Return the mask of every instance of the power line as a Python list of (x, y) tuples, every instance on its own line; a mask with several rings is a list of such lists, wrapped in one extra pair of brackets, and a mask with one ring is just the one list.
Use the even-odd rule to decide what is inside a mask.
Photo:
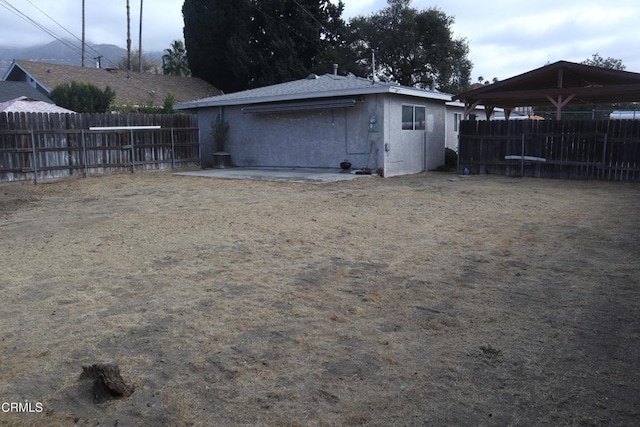
[[(65, 27), (58, 22), (48, 14), (41, 9), (30, 0), (27, 0), (27, 2), (49, 19), (75, 39), (80, 42), (82, 47), (83, 41)], [(85, 53), (85, 57), (91, 58), (91, 55), (101, 56), (100, 52), (85, 43), (85, 47), (92, 51), (94, 53)], [(104, 58), (113, 65), (118, 65), (114, 62), (108, 58)], [(74, 48), (77, 52), (77, 46), (74, 46)]]
[[(41, 24), (21, 11), (7, 0), (0, 0), (0, 5), (15, 15), (39, 29), (43, 31), (73, 51), (82, 54), (82, 51), (81, 47), (74, 44), (72, 42), (61, 37), (52, 30)], [(74, 38), (82, 43), (82, 40), (76, 36), (35, 5), (30, 0), (26, 0), (45, 16), (62, 28)], [(109, 64), (118, 68), (116, 62), (104, 56), (97, 50), (89, 46), (87, 46), (97, 57), (104, 58)], [(134, 74), (128, 79), (132, 81), (137, 79), (137, 82), (142, 83), (142, 79), (138, 78)], [(137, 85), (133, 85), (139, 89), (146, 89), (145, 87)]]
[(71, 49), (77, 51), (78, 47), (70, 43), (66, 40), (62, 39), (58, 36), (51, 30), (43, 25), (37, 22), (18, 9), (14, 6), (7, 0), (0, 0), (0, 5), (15, 15), (39, 29), (45, 32)]

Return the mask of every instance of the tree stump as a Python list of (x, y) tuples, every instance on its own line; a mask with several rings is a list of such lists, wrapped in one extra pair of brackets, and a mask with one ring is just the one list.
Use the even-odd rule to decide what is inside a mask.
[(134, 390), (132, 386), (126, 384), (120, 374), (118, 365), (110, 363), (99, 363), (95, 364), (82, 366), (83, 371), (79, 379), (93, 379), (93, 387), (92, 391), (95, 403), (101, 403), (109, 400), (125, 398), (131, 396)]

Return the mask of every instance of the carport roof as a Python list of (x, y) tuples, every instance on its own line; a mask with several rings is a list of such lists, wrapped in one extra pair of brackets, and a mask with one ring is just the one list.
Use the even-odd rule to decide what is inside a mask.
[(178, 109), (190, 109), (208, 107), (243, 105), (287, 101), (291, 101), (372, 94), (389, 93), (445, 101), (451, 101), (451, 94), (414, 88), (391, 83), (380, 82), (354, 76), (343, 76), (332, 74), (317, 76), (312, 74), (307, 78), (284, 83), (196, 100), (178, 104), (173, 108)]
[(557, 107), (559, 112), (566, 104), (602, 104), (618, 102), (633, 102), (640, 101), (640, 73), (629, 72), (592, 66), (564, 61), (559, 61), (514, 77), (456, 95), (452, 99), (462, 101), (469, 107), (477, 105), (481, 103), (487, 106), (497, 106), (512, 109), (516, 107), (548, 105), (550, 103)]

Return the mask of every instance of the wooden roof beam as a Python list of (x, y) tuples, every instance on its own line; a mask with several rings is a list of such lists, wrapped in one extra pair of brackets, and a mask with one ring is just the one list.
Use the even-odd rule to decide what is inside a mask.
[(465, 106), (463, 112), (463, 120), (467, 120), (469, 115), (477, 106), (481, 101), (482, 100), (478, 100), (471, 104), (469, 104), (465, 99)]
[(556, 119), (559, 120), (561, 119), (561, 112), (562, 108), (570, 102), (576, 95), (577, 94), (570, 94), (567, 98), (563, 100), (563, 96), (561, 93), (556, 100), (547, 94), (546, 97), (551, 103), (553, 105), (556, 107)]
[(509, 120), (511, 113), (513, 110), (513, 108), (508, 107), (504, 107), (504, 114), (505, 120)]
[(496, 107), (492, 106), (485, 105), (485, 110), (486, 120), (491, 120), (491, 116), (493, 113), (495, 108)]

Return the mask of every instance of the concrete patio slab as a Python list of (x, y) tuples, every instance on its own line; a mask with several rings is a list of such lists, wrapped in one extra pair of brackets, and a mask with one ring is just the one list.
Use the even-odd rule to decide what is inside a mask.
[(205, 169), (196, 171), (182, 172), (176, 173), (174, 175), (208, 177), (226, 179), (241, 179), (252, 180), (275, 181), (305, 183), (317, 183), (319, 184), (353, 179), (360, 177), (369, 177), (372, 175), (361, 175), (339, 170), (321, 169), (273, 169), (251, 168), (225, 168), (223, 169)]

